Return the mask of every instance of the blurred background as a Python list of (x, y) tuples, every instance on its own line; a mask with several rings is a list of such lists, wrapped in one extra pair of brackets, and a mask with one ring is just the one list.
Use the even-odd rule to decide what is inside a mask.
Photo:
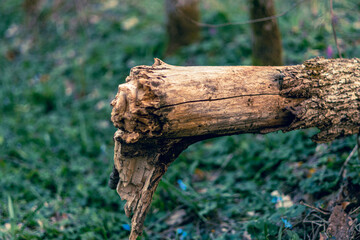
[[(299, 1), (275, 0), (274, 10), (259, 11), (255, 0), (203, 0), (178, 10), (173, 1), (141, 0), (1, 0), (0, 8), (0, 239), (127, 239), (130, 220), (124, 215), (123, 204), (116, 192), (106, 187), (113, 163), (113, 136), (115, 129), (110, 121), (110, 102), (116, 94), (118, 84), (123, 83), (131, 67), (138, 65), (152, 65), (154, 56), (175, 65), (293, 65), (316, 56), (338, 57), (337, 44), (343, 57), (350, 58), (360, 56), (360, 4), (358, 0), (334, 1), (334, 15), (331, 17), (329, 0)], [(172, 164), (157, 190), (145, 224), (144, 239), (317, 239), (324, 223), (314, 224), (314, 219), (309, 217), (309, 208), (299, 204), (300, 199), (311, 205), (325, 207), (339, 187), (339, 172), (349, 154), (356, 144), (355, 136), (338, 140), (328, 144), (314, 144), (309, 138), (318, 130), (310, 130), (262, 135), (239, 135), (208, 140), (191, 146)], [(346, 166), (347, 174), (355, 184), (360, 183), (360, 163), (356, 153)], [(282, 15), (269, 26), (262, 22), (258, 24), (237, 24), (265, 15), (272, 16), (275, 12)], [(269, 62), (258, 57), (272, 51), (277, 46)], [(272, 30), (265, 42), (262, 30), (267, 26)], [(336, 30), (338, 44), (333, 40), (332, 21)]]

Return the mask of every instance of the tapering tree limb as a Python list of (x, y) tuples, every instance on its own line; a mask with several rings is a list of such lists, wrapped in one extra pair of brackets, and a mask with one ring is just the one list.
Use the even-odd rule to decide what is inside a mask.
[(128, 216), (132, 215), (132, 228), (130, 239), (134, 239), (142, 233), (143, 223), (155, 189), (170, 163), (188, 146), (197, 141), (218, 136), (246, 133), (265, 133), (279, 130), (288, 131), (301, 128), (318, 127), (321, 131), (313, 140), (321, 142), (331, 141), (335, 138), (357, 133), (360, 125), (359, 103), (360, 83), (360, 59), (338, 59), (328, 60), (321, 58), (308, 60), (302, 65), (283, 67), (179, 67), (166, 64), (156, 58), (154, 66), (139, 66), (132, 69), (124, 84), (119, 85), (118, 93), (112, 103), (113, 109), (111, 118), (115, 126), (119, 129), (114, 135), (115, 143), (114, 162), (119, 174), (118, 192), (121, 198), (127, 200), (125, 211)]
[(317, 127), (321, 131), (311, 139), (317, 142), (329, 142), (336, 138), (359, 133), (360, 127), (360, 59), (331, 59), (317, 58), (306, 61), (299, 69), (291, 67), (287, 68), (283, 71), (284, 78), (280, 94), (285, 97), (300, 98), (307, 98), (296, 106), (288, 108), (296, 117), (289, 127), (287, 131), (303, 128)]

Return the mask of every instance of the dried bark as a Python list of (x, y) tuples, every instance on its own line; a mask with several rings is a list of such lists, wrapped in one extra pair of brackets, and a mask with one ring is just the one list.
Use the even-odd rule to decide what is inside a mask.
[(331, 211), (331, 214), (328, 220), (328, 225), (326, 230), (327, 236), (332, 237), (336, 239), (356, 239), (357, 232), (355, 227), (357, 222), (357, 215), (351, 214), (354, 211), (359, 208), (360, 200), (360, 185), (352, 182), (352, 178), (348, 178), (344, 179), (341, 179), (341, 184), (337, 195), (334, 200), (329, 203)]
[(302, 128), (318, 127), (321, 132), (314, 136), (313, 140), (317, 142), (329, 142), (336, 138), (359, 133), (360, 127), (360, 104), (359, 100), (360, 94), (360, 59), (332, 59), (316, 58), (306, 61), (300, 68), (294, 67), (288, 67), (282, 72), (284, 75), (281, 93), (282, 96), (293, 98), (307, 98), (295, 107), (287, 108), (295, 115), (295, 119), (286, 131)]
[(218, 136), (245, 133), (265, 133), (278, 130), (289, 131), (300, 128), (317, 127), (321, 132), (314, 137), (314, 141), (323, 142), (330, 141), (334, 138), (358, 133), (360, 124), (359, 107), (360, 75), (360, 59), (338, 59), (328, 60), (316, 57), (300, 65), (285, 67), (179, 67), (166, 64), (156, 58), (154, 66), (139, 66), (132, 69), (124, 84), (119, 85), (118, 93), (111, 104), (113, 108), (111, 118), (115, 126), (119, 129), (114, 136), (115, 144), (114, 163), (119, 176), (117, 191), (122, 199), (127, 200), (125, 211), (128, 217), (133, 213), (130, 239), (134, 239), (141, 234), (146, 213), (150, 205), (153, 193), (170, 163), (188, 146), (197, 141)]
[(343, 205), (336, 205), (333, 210), (331, 215), (328, 221), (329, 221), (329, 225), (326, 231), (329, 236), (332, 236), (336, 238), (334, 239), (351, 239), (351, 234), (350, 230), (352, 222), (352, 220), (344, 210), (342, 206)]
[[(253, 65), (264, 66), (270, 65), (271, 66), (279, 66), (283, 64), (282, 57), (282, 44), (280, 31), (277, 22), (276, 18), (267, 21), (251, 23), (252, 31), (252, 61)], [(250, 19), (258, 19), (275, 16), (276, 14), (273, 0), (249, 0), (250, 10)]]
[(135, 240), (138, 236), (142, 234), (144, 220), (151, 203), (153, 195), (162, 177), (165, 173), (170, 163), (175, 160), (180, 153), (189, 145), (194, 142), (181, 139), (153, 140), (128, 144), (124, 143), (122, 139), (124, 132), (119, 129), (115, 134), (114, 138), (115, 142), (114, 157), (114, 162), (119, 175), (119, 182), (117, 186), (117, 191), (122, 199), (127, 201), (125, 205), (125, 212), (128, 217), (132, 217), (130, 239)]

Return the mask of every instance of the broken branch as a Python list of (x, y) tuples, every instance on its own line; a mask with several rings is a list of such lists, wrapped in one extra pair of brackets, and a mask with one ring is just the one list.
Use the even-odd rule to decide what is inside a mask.
[(161, 178), (165, 173), (169, 165), (188, 146), (200, 140), (220, 136), (245, 133), (266, 133), (279, 130), (288, 131), (303, 128), (316, 127), (321, 130), (312, 140), (319, 142), (327, 142), (339, 137), (358, 133), (360, 128), (360, 78), (360, 59), (332, 59), (314, 58), (301, 65), (280, 67), (231, 66), (225, 67), (181, 67), (169, 65), (156, 58), (153, 66), (139, 66), (132, 68), (125, 84), (119, 85), (118, 93), (111, 104), (113, 108), (111, 118), (115, 126), (119, 129), (115, 134), (114, 164), (119, 176), (117, 191), (122, 199), (127, 200), (125, 211), (128, 217), (132, 215), (132, 227), (130, 239), (136, 239), (142, 232), (144, 219), (150, 205), (153, 194)]

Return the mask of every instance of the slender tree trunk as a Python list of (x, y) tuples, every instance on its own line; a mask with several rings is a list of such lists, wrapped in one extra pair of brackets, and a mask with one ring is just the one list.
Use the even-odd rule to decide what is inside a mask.
[(166, 0), (165, 5), (167, 20), (167, 26), (168, 44), (166, 52), (167, 55), (171, 55), (181, 47), (192, 43), (198, 40), (200, 36), (200, 31), (198, 26), (193, 22), (191, 20), (199, 21), (200, 15), (199, 11), (198, 0)]
[[(252, 28), (252, 48), (253, 52), (252, 57), (252, 61), (253, 65), (260, 66), (279, 66), (283, 64), (282, 57), (282, 48), (281, 37), (279, 29), (276, 18), (271, 19), (271, 20), (253, 23), (251, 24)], [(250, 19), (259, 19), (276, 15), (274, 4), (274, 0), (249, 0), (250, 10)]]
[(156, 58), (154, 66), (139, 66), (132, 69), (124, 84), (119, 85), (118, 92), (111, 104), (113, 107), (111, 119), (118, 129), (114, 137), (115, 143), (114, 162), (116, 170), (113, 175), (118, 175), (117, 191), (122, 199), (126, 199), (125, 212), (129, 216), (133, 213), (130, 239), (136, 239), (142, 232), (144, 219), (159, 181), (172, 161), (185, 149), (194, 142), (218, 136), (246, 133), (265, 133), (279, 130), (288, 131), (303, 128), (316, 127), (321, 130), (312, 140), (319, 142), (327, 142), (339, 137), (358, 133), (360, 129), (360, 59), (329, 59), (317, 58), (306, 61), (302, 65), (279, 67), (248, 67), (244, 66), (230, 67), (179, 67), (166, 64)]
[(31, 30), (31, 34), (34, 36), (38, 34), (39, 30), (39, 26), (40, 8), (43, 2), (42, 0), (24, 0), (22, 4), (22, 7), (25, 13), (25, 25), (27, 29), (27, 30)]

